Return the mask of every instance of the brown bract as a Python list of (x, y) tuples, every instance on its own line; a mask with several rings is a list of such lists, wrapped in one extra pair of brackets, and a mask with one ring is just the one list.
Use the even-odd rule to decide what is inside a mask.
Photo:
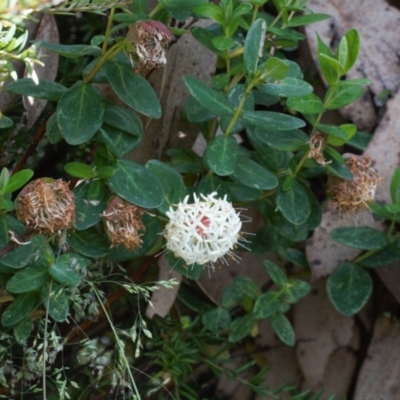
[(132, 251), (141, 247), (142, 240), (140, 238), (139, 230), (145, 230), (141, 217), (145, 210), (126, 202), (118, 197), (114, 196), (110, 201), (107, 207), (103, 213), (102, 218), (105, 223), (106, 232), (113, 246), (119, 246), (121, 245)]
[(330, 194), (332, 202), (338, 207), (341, 212), (355, 212), (364, 209), (369, 209), (368, 205), (374, 201), (377, 186), (381, 179), (375, 170), (371, 166), (371, 159), (368, 154), (363, 157), (351, 156), (346, 160), (345, 164), (352, 173), (354, 178), (350, 180), (345, 180), (338, 178), (333, 178), (328, 187), (328, 193)]
[(16, 207), (17, 218), (27, 226), (42, 234), (48, 235), (61, 232), (72, 227), (75, 219), (75, 211), (74, 196), (67, 183), (61, 180), (54, 180), (47, 178), (42, 178), (31, 182), (23, 188), (17, 198)]
[(136, 46), (136, 52), (139, 62), (135, 69), (135, 73), (146, 72), (152, 69), (161, 67), (166, 64), (166, 53), (169, 43), (172, 39), (173, 36), (165, 25), (158, 21), (144, 21), (135, 24), (131, 27), (126, 38)]

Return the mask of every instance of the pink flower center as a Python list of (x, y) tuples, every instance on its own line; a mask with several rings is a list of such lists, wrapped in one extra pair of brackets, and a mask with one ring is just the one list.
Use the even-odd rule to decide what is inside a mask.
[(206, 235), (206, 230), (203, 228), (208, 228), (210, 225), (210, 220), (207, 216), (203, 216), (200, 221), (201, 225), (196, 226), (196, 231), (203, 239)]

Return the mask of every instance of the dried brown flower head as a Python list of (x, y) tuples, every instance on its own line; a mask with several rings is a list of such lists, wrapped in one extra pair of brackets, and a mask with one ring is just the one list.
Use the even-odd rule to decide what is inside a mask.
[(310, 149), (309, 153), (308, 158), (312, 158), (319, 164), (323, 166), (324, 166), (328, 164), (332, 162), (324, 160), (323, 151), (326, 143), (326, 139), (325, 135), (317, 131), (317, 132), (313, 133), (310, 139), (309, 144)]
[(166, 63), (166, 53), (169, 43), (172, 39), (172, 35), (165, 25), (158, 21), (143, 21), (135, 24), (131, 27), (126, 38), (136, 46), (136, 53), (139, 59), (139, 62), (135, 69), (135, 72), (146, 72), (154, 68), (158, 68), (164, 66)]
[(369, 155), (365, 155), (364, 157), (356, 156), (352, 156), (347, 159), (345, 164), (353, 174), (353, 179), (349, 180), (343, 180), (339, 178), (333, 178), (328, 187), (328, 193), (330, 194), (332, 201), (338, 208), (342, 212), (355, 212), (364, 209), (369, 209), (368, 203), (369, 204), (374, 201), (377, 186), (381, 179), (375, 170), (371, 166), (371, 159)]
[(41, 178), (31, 182), (22, 189), (17, 198), (16, 207), (17, 218), (25, 224), (26, 226), (46, 235), (57, 233), (72, 227), (75, 219), (75, 211), (74, 196), (67, 183), (61, 180), (55, 180), (48, 178)]
[(141, 242), (139, 230), (145, 230), (141, 217), (145, 210), (126, 202), (115, 195), (111, 200), (102, 215), (103, 221), (104, 219), (106, 232), (113, 246), (123, 246), (130, 250), (135, 250), (141, 247)]

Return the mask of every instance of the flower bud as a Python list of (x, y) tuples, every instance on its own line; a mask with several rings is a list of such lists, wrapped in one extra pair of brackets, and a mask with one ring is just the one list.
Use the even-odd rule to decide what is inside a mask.
[(121, 245), (132, 251), (141, 247), (142, 240), (140, 238), (139, 230), (145, 230), (141, 217), (145, 210), (127, 202), (116, 196), (111, 198), (107, 207), (101, 216), (105, 224), (105, 230), (113, 246), (119, 246)]
[(75, 211), (74, 196), (67, 183), (61, 180), (55, 180), (48, 178), (41, 178), (31, 182), (22, 189), (17, 198), (16, 203), (16, 210), (17, 218), (25, 224), (26, 226), (46, 235), (57, 233), (72, 227), (75, 219)]
[(188, 204), (189, 196), (186, 196), (183, 202), (177, 204), (176, 208), (171, 207), (167, 214), (170, 220), (166, 227), (164, 234), (167, 241), (166, 248), (174, 253), (175, 256), (181, 258), (189, 265), (196, 263), (201, 265), (215, 262), (221, 258), (223, 259), (226, 254), (234, 258), (234, 254), (230, 251), (236, 247), (241, 237), (240, 231), (242, 224), (239, 214), (233, 207), (231, 203), (226, 200), (226, 196), (222, 199), (216, 199), (217, 192), (215, 192), (206, 196), (202, 195), (200, 199), (194, 193), (194, 204)]
[(375, 170), (371, 166), (371, 159), (368, 154), (363, 157), (351, 155), (344, 163), (353, 175), (353, 179), (349, 180), (345, 180), (335, 177), (333, 177), (328, 186), (328, 193), (331, 197), (331, 201), (337, 206), (340, 211), (344, 213), (349, 212), (356, 212), (365, 209), (369, 209), (369, 204), (373, 202), (375, 197), (377, 186), (381, 179)]
[(165, 25), (158, 21), (143, 21), (135, 24), (131, 27), (126, 38), (136, 46), (136, 52), (139, 62), (135, 69), (135, 72), (146, 72), (154, 68), (158, 68), (164, 66), (166, 63), (166, 53), (169, 43), (172, 39), (172, 35)]

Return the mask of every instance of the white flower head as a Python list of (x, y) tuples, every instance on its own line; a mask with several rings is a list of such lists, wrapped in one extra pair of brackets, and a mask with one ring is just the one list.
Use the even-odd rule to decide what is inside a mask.
[(170, 220), (165, 229), (164, 235), (167, 240), (166, 248), (182, 259), (189, 265), (196, 263), (200, 265), (210, 263), (212, 264), (226, 255), (236, 258), (231, 251), (238, 245), (241, 238), (241, 232), (242, 222), (240, 218), (240, 214), (234, 208), (231, 203), (226, 200), (226, 194), (223, 199), (214, 197), (218, 194), (214, 192), (206, 196), (201, 193), (200, 198), (194, 194), (194, 203), (188, 205), (189, 195), (173, 209), (173, 207), (166, 213)]

